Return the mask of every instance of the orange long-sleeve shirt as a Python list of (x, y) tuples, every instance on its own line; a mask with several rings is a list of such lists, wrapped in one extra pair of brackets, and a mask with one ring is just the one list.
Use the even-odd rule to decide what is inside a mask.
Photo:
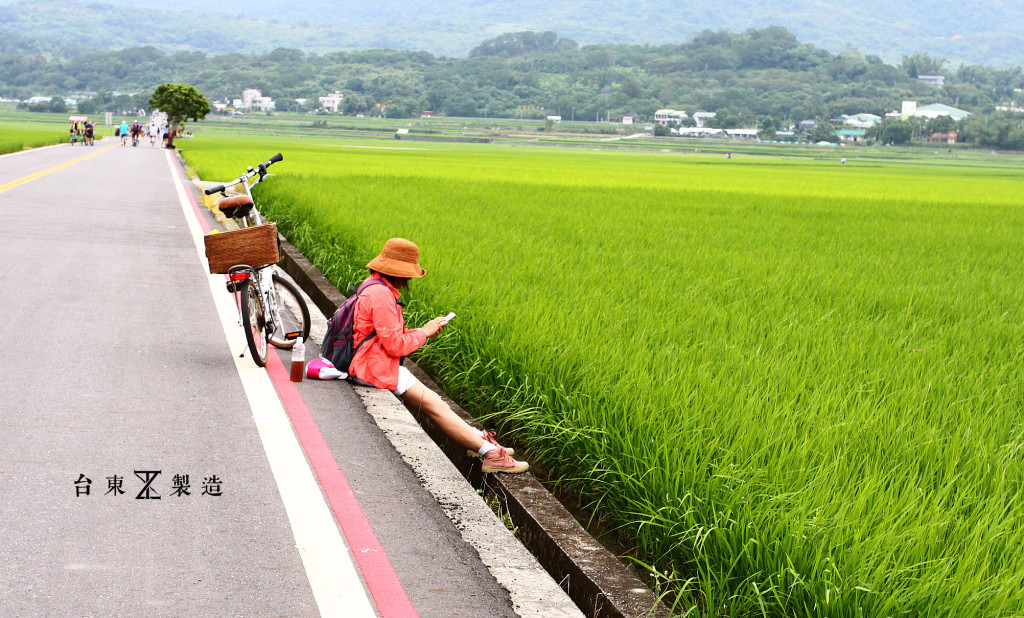
[(353, 325), (353, 342), (357, 345), (374, 331), (377, 335), (362, 345), (352, 359), (349, 370), (350, 375), (381, 388), (392, 390), (397, 388), (400, 359), (424, 345), (427, 338), (423, 329), (406, 329), (402, 307), (397, 303), (401, 293), (384, 279), (380, 279), (384, 284), (367, 286), (357, 299)]

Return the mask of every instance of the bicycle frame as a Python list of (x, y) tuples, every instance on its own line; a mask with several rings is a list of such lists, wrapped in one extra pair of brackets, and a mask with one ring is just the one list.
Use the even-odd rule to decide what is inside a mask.
[[(266, 222), (256, 206), (252, 194), (252, 188), (267, 178), (275, 176), (266, 172), (266, 168), (261, 164), (260, 169), (254, 169), (251, 165), (247, 168), (246, 172), (233, 182), (222, 186), (221, 194), (225, 196), (224, 189), (231, 186), (241, 185), (244, 194), (253, 201), (253, 206), (249, 213), (240, 219), (241, 228), (249, 227), (251, 219), (252, 225), (260, 225)], [(273, 336), (273, 330), (282, 323), (276, 296), (273, 292), (273, 285), (272, 278), (264, 275), (264, 271), (271, 266), (263, 266), (258, 268), (245, 267), (259, 288), (264, 304), (267, 322), (269, 326), (267, 338)], [(236, 303), (239, 309), (239, 323), (241, 323), (241, 313), (243, 309), (240, 302), (240, 296), (235, 289)]]
[[(243, 314), (249, 307), (243, 307), (242, 289), (250, 279), (258, 288), (262, 309), (262, 337), (265, 343), (281, 348), (290, 348), (295, 338), (308, 336), (308, 309), (305, 305), (305, 301), (292, 290), (289, 295), (296, 297), (302, 317), (299, 333), (286, 333), (286, 327), (275, 286), (275, 277), (271, 265), (255, 267), (240, 264), (229, 269), (227, 288), (235, 297), (235, 304), (238, 309), (240, 326), (244, 326), (245, 316)], [(279, 153), (255, 168), (251, 166), (234, 181), (205, 190), (207, 195), (219, 192), (226, 198), (225, 188), (238, 185), (252, 203), (250, 210), (241, 217), (236, 217), (242, 227), (264, 224), (266, 221), (256, 206), (252, 193), (252, 188), (274, 174), (268, 174), (266, 168), (271, 164), (282, 159)], [(252, 332), (250, 336), (255, 337), (257, 332)]]

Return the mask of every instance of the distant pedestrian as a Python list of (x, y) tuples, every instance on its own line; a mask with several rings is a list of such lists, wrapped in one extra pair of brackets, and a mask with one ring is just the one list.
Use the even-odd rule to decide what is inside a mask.
[(371, 273), (361, 286), (354, 314), (352, 340), (357, 348), (348, 370), (354, 382), (390, 390), (411, 409), (423, 412), (454, 442), (483, 458), (482, 471), (518, 473), (528, 470), (528, 463), (513, 459), (511, 450), (503, 448), (495, 439), (493, 432), (485, 432), (471, 427), (444, 402), (439, 395), (426, 387), (402, 364), (402, 359), (424, 345), (428, 339), (436, 336), (448, 322), (443, 316), (429, 321), (420, 329), (407, 329), (400, 299), (402, 289), (407, 288), (410, 279), (424, 276), (425, 272), (418, 263), (419, 251), (415, 243), (399, 238), (392, 238), (386, 242), (380, 254), (367, 265)]
[(94, 146), (94, 140), (95, 126), (93, 122), (87, 121), (85, 125), (85, 143), (90, 146)]
[(167, 145), (169, 134), (169, 128), (166, 124), (161, 127), (162, 147), (167, 147)]
[(148, 128), (148, 133), (151, 145), (151, 147), (155, 147), (155, 142), (160, 132), (160, 128), (158, 127), (156, 123), (151, 123)]

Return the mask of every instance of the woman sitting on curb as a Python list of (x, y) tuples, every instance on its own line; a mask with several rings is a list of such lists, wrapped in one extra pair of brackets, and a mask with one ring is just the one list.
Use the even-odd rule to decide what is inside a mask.
[(418, 247), (409, 240), (393, 238), (386, 242), (380, 254), (367, 265), (371, 272), (367, 281), (379, 280), (381, 284), (369, 285), (360, 293), (355, 309), (352, 340), (357, 347), (349, 368), (349, 375), (358, 382), (390, 390), (402, 399), (408, 408), (425, 413), (450, 439), (483, 457), (483, 472), (500, 472), (519, 473), (528, 470), (528, 463), (513, 459), (511, 450), (501, 447), (490, 433), (475, 429), (462, 420), (440, 397), (417, 380), (408, 369), (401, 365), (401, 359), (425, 344), (427, 339), (437, 336), (446, 323), (444, 318), (435, 318), (418, 329), (406, 329), (403, 309), (399, 301), (401, 290), (407, 287), (409, 279), (423, 277), (425, 272), (418, 263)]

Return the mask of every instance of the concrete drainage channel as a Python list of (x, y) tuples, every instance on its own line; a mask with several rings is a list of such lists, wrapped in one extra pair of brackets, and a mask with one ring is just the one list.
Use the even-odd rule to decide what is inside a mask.
[[(669, 616), (669, 612), (644, 583), (585, 530), (561, 503), (528, 472), (520, 475), (482, 474), (477, 459), (469, 457), (464, 449), (450, 442), (426, 417), (411, 411), (425, 430), (475, 489), (493, 493), (507, 512), (520, 540), (585, 615), (600, 618)], [(345, 298), (297, 249), (281, 237), (282, 266), (326, 316), (332, 315)], [(380, 392), (375, 389), (355, 388), (383, 430), (389, 421), (386, 414), (377, 414)], [(427, 386), (440, 393), (456, 412), (474, 426), (479, 426), (462, 408), (446, 397), (429, 376), (409, 362), (410, 370)], [(408, 461), (413, 458), (400, 450), (400, 454)]]

